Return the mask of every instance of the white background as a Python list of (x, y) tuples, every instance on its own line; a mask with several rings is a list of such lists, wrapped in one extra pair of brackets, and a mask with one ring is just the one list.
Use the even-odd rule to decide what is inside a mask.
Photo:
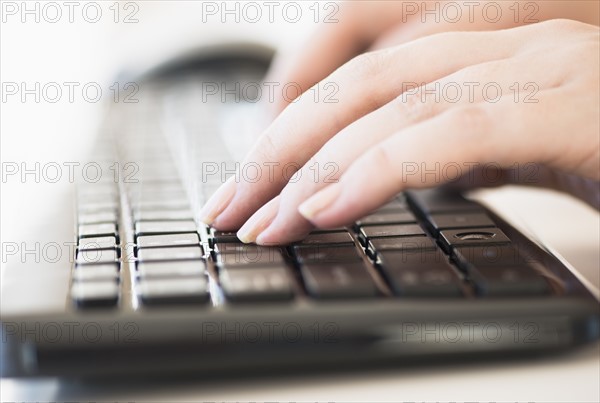
[[(207, 384), (200, 381), (175, 385), (160, 384), (148, 393), (142, 387), (88, 388), (76, 384), (47, 380), (31, 382), (1, 380), (2, 400), (37, 400), (90, 399), (99, 396), (104, 400), (346, 400), (396, 400), (439, 401), (452, 400), (503, 401), (600, 401), (600, 374), (599, 351), (598, 345), (568, 355), (530, 362), (492, 363), (435, 368), (403, 369), (392, 371), (324, 376), (302, 376), (271, 380), (265, 379)], [(278, 15), (274, 23), (222, 23), (218, 18), (202, 23), (202, 4), (189, 2), (136, 1), (139, 9), (135, 16), (140, 21), (134, 24), (114, 23), (109, 1), (101, 3), (104, 18), (94, 24), (85, 21), (77, 7), (73, 24), (65, 17), (55, 25), (42, 20), (38, 24), (31, 15), (23, 23), (20, 15), (4, 17), (1, 27), (1, 82), (33, 83), (64, 82), (98, 82), (106, 93), (120, 70), (141, 71), (171, 56), (205, 43), (212, 43), (228, 39), (256, 39), (275, 45), (291, 46), (315, 26), (310, 17), (291, 25)], [(22, 101), (14, 95), (1, 104), (0, 123), (2, 162), (46, 163), (84, 160), (102, 115), (103, 103), (89, 103), (78, 96), (73, 104), (63, 99), (57, 103)], [(516, 220), (562, 254), (592, 283), (599, 287), (599, 213), (567, 196), (545, 191), (509, 188), (482, 193), (482, 197), (507, 216)], [(62, 193), (72, 186), (67, 180), (51, 183), (9, 179), (2, 182), (1, 209), (1, 242), (40, 239), (39, 228), (42, 223), (47, 225), (51, 211), (60, 207)]]

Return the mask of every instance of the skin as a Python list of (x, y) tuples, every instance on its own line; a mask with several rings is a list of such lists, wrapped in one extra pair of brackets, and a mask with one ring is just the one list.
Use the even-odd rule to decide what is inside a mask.
[[(242, 163), (278, 164), (256, 182), (230, 180), (218, 190), (202, 209), (202, 220), (220, 230), (237, 230), (241, 241), (270, 245), (287, 243), (303, 238), (313, 227), (332, 228), (348, 224), (376, 209), (402, 190), (451, 184), (460, 187), (489, 186), (518, 181), (570, 191), (597, 208), (600, 203), (600, 105), (598, 3), (594, 1), (573, 8), (573, 2), (540, 2), (537, 24), (517, 24), (512, 16), (494, 24), (483, 21), (423, 24), (419, 19), (404, 18), (396, 1), (369, 10), (373, 18), (382, 18), (381, 28), (374, 29), (346, 9), (340, 24), (323, 28), (322, 40), (293, 58), (294, 64), (276, 63), (270, 77), (282, 77), (281, 82), (309, 83), (322, 80), (315, 85), (337, 84), (336, 103), (316, 99), (310, 90), (288, 106), (282, 98), (270, 106), (274, 114), (282, 110)], [(491, 98), (478, 89), (457, 98), (440, 95), (439, 88), (468, 87), (468, 83), (489, 84), (501, 89), (501, 96)], [(289, 166), (300, 168), (295, 180), (290, 180)], [(343, 62), (365, 48), (375, 49)], [(494, 182), (490, 181), (490, 166), (497, 172)], [(295, 67), (305, 64), (313, 67), (301, 72)], [(560, 16), (585, 22), (564, 19), (545, 21)], [(302, 60), (317, 60), (318, 64), (307, 64)], [(345, 43), (334, 52), (334, 43)], [(458, 179), (454, 172), (465, 174)]]

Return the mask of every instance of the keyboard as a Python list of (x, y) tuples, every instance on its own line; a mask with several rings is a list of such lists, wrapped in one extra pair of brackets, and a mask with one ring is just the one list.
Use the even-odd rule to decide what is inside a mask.
[[(117, 188), (100, 185), (87, 186), (79, 191), (77, 248), (72, 273), (71, 298), (77, 309), (116, 308), (122, 303), (121, 292), (130, 291), (141, 307), (150, 309), (163, 306), (192, 304), (214, 308), (223, 305), (263, 302), (292, 303), (295, 299), (340, 300), (371, 298), (441, 298), (538, 297), (552, 293), (552, 279), (534, 259), (518, 249), (481, 206), (456, 196), (450, 200), (431, 199), (429, 192), (409, 192), (399, 195), (384, 206), (349, 227), (313, 232), (300, 242), (283, 247), (267, 247), (241, 243), (234, 233), (217, 231), (195, 221), (183, 186), (171, 180), (164, 183), (142, 181), (125, 189), (126, 195), (119, 195)], [(129, 272), (121, 269), (124, 259), (129, 264)], [(132, 290), (122, 290), (121, 283), (126, 283)], [(127, 197), (124, 208), (118, 201)], [(119, 220), (123, 212), (129, 219)]]
[(137, 103), (112, 105), (89, 162), (106, 174), (76, 184), (74, 245), (63, 312), (2, 316), (2, 376), (108, 376), (155, 374), (167, 371), (204, 373), (261, 371), (333, 369), (384, 363), (396, 365), (438, 359), (548, 354), (595, 341), (600, 337), (599, 301), (566, 264), (486, 207), (459, 194), (437, 189), (404, 192), (347, 227), (315, 231), (299, 242), (275, 248), (241, 243), (234, 233), (218, 231), (198, 221), (198, 212), (204, 201), (227, 179), (236, 175), (236, 162), (246, 149), (236, 129), (229, 134), (224, 127), (236, 127), (237, 113), (250, 103), (204, 99), (202, 83), (220, 77), (227, 82), (250, 82), (263, 74), (268, 63), (245, 57), (220, 57), (203, 66), (197, 63), (192, 71), (171, 68), (143, 83)]

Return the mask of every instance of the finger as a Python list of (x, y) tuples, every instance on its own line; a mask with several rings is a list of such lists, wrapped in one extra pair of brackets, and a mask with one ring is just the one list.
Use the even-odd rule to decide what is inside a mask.
[(439, 185), (449, 180), (448, 169), (467, 167), (473, 163), (486, 163), (493, 162), (503, 167), (519, 162), (534, 160), (542, 162), (558, 151), (538, 146), (539, 139), (555, 136), (565, 128), (564, 116), (557, 118), (560, 107), (547, 94), (558, 90), (549, 90), (538, 104), (515, 104), (512, 99), (506, 98), (496, 104), (480, 104), (452, 109), (436, 117), (402, 131), (372, 148), (349, 168), (338, 183), (327, 187), (300, 206), (300, 212), (316, 226), (325, 227), (344, 225), (357, 219), (378, 207), (397, 193), (407, 188), (421, 188)]
[[(371, 49), (375, 50), (389, 47), (415, 40), (423, 37), (440, 33), (447, 32), (464, 31), (480, 31), (497, 30), (509, 28), (519, 25), (519, 21), (514, 19), (514, 13), (508, 8), (513, 4), (504, 4), (494, 3), (494, 8), (501, 8), (497, 18), (489, 18), (478, 14), (476, 18), (461, 14), (460, 18), (454, 17), (449, 14), (452, 12), (462, 13), (467, 7), (459, 2), (449, 2), (444, 8), (440, 7), (441, 3), (437, 3), (437, 8), (432, 8), (426, 9), (427, 5), (419, 6), (415, 5), (416, 9), (412, 11), (420, 18), (414, 18), (403, 27), (397, 26), (390, 29), (384, 33), (372, 44)], [(425, 15), (428, 10), (431, 13)]]
[(600, 186), (597, 180), (589, 178), (585, 178), (580, 175), (567, 173), (535, 162), (524, 162), (505, 169), (494, 163), (485, 164), (463, 175), (458, 179), (444, 185), (454, 191), (462, 191), (474, 188), (485, 187), (485, 188), (498, 187), (507, 184), (532, 186), (557, 190), (575, 196), (596, 209), (600, 209)]
[(405, 13), (403, 18), (407, 23), (401, 26), (397, 25), (387, 30), (375, 40), (370, 49), (375, 50), (397, 45), (430, 35), (444, 32), (463, 31), (485, 31), (506, 29), (518, 26), (559, 18), (581, 21), (598, 26), (600, 3), (584, 0), (574, 0), (567, 3), (559, 1), (545, 1), (529, 2), (521, 5), (511, 2), (490, 2), (486, 4), (463, 2), (437, 2), (429, 4), (421, 3), (413, 3), (405, 7)]
[[(514, 35), (504, 35), (496, 33), (479, 33), (475, 34), (454, 33), (428, 37), (394, 49), (360, 56), (334, 73), (326, 81), (335, 83), (339, 89), (337, 103), (316, 102), (310, 93), (303, 94), (296, 103), (287, 108), (262, 136), (243, 163), (263, 166), (275, 164), (271, 175), (263, 175), (256, 181), (249, 182), (243, 179), (237, 184), (236, 193), (230, 204), (213, 223), (215, 227), (225, 230), (237, 229), (256, 209), (279, 193), (289, 178), (289, 166), (302, 167), (330, 138), (352, 122), (390, 101), (401, 92), (407, 82), (428, 83), (470, 65), (508, 57), (514, 52), (520, 42)], [(470, 48), (470, 52), (461, 52), (462, 48)]]
[(259, 233), (269, 226), (276, 215), (280, 204), (280, 197), (278, 196), (270, 201), (258, 210), (256, 214), (249, 219), (240, 229), (237, 233), (238, 238), (243, 242), (246, 243), (254, 242)]
[[(383, 32), (402, 20), (402, 2), (394, 2), (381, 1), (377, 2), (346, 2), (339, 5), (329, 3), (323, 7), (328, 11), (323, 14), (321, 23), (305, 43), (290, 48), (277, 55), (264, 82), (282, 85), (293, 83), (302, 93), (329, 75), (337, 68), (367, 49), (374, 40)], [(273, 99), (264, 100), (263, 107), (268, 110), (270, 116), (273, 120), (293, 99), (283, 91), (275, 91)], [(377, 24), (371, 23), (377, 20)]]
[[(437, 81), (411, 91), (407, 91), (386, 105), (353, 123), (329, 140), (301, 170), (296, 181), (288, 183), (281, 193), (282, 202), (277, 212), (269, 211), (277, 217), (270, 217), (271, 224), (257, 237), (256, 242), (267, 244), (279, 243), (283, 244), (303, 238), (313, 228), (298, 211), (300, 204), (329, 183), (337, 181), (350, 164), (368, 149), (391, 135), (407, 127), (438, 115), (449, 109), (484, 102), (498, 102), (502, 94), (510, 94), (514, 101), (535, 101), (535, 94), (539, 89), (550, 88), (563, 77), (556, 71), (540, 77), (539, 72), (546, 68), (548, 61), (544, 58), (521, 57), (496, 61), (468, 67)], [(519, 77), (527, 86), (515, 85), (514, 77)], [(253, 217), (263, 214), (260, 209)], [(490, 76), (494, 77), (494, 82), (486, 79)], [(529, 81), (540, 78), (539, 82)]]
[(205, 204), (200, 212), (201, 220), (207, 224), (210, 224), (228, 205), (234, 196), (236, 187), (235, 178), (233, 175), (219, 187), (213, 194)]

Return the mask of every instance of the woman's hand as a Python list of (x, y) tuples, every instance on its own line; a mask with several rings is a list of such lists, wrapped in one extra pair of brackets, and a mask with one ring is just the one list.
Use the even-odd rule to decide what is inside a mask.
[[(299, 89), (303, 92), (324, 79), (340, 66), (361, 53), (398, 45), (433, 34), (454, 31), (484, 31), (505, 29), (557, 18), (572, 19), (595, 25), (599, 24), (600, 2), (584, 0), (551, 0), (477, 1), (433, 0), (421, 1), (353, 0), (340, 3), (338, 10), (322, 23), (300, 48), (295, 46), (278, 54), (265, 81), (282, 85), (293, 84), (294, 90)], [(265, 99), (262, 106), (267, 112), (267, 118), (274, 119), (292, 100), (284, 91), (276, 91), (273, 98)]]
[[(512, 172), (522, 172), (525, 166), (542, 166), (545, 181), (566, 178), (587, 187), (588, 200), (597, 206), (600, 154), (599, 27), (568, 20), (554, 20), (522, 27), (492, 32), (456, 32), (433, 35), (395, 47), (363, 54), (341, 67), (320, 83), (335, 83), (339, 89), (335, 103), (318, 102), (312, 91), (303, 95), (280, 115), (263, 135), (243, 163), (263, 168), (261, 178), (250, 181), (242, 176), (223, 185), (204, 207), (201, 219), (221, 230), (234, 230), (244, 224), (237, 235), (244, 241), (265, 244), (285, 243), (302, 238), (315, 226), (325, 228), (348, 224), (374, 210), (402, 190), (435, 186), (457, 179), (458, 173), (481, 172), (481, 167), (492, 166)], [(289, 181), (292, 170), (301, 167), (294, 180)], [(475, 182), (486, 178), (470, 177)]]

